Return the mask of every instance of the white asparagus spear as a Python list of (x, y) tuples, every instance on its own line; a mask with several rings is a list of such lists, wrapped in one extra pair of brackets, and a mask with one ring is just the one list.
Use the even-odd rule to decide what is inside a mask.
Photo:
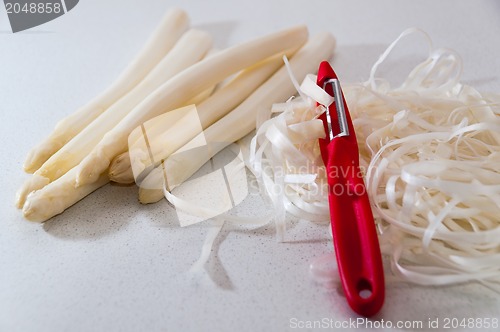
[(28, 220), (38, 222), (43, 222), (58, 214), (62, 213), (66, 209), (85, 197), (86, 196), (109, 182), (107, 172), (103, 173), (96, 182), (75, 188), (74, 184), (75, 182), (76, 169), (74, 168), (56, 180), (40, 190), (30, 193), (27, 198), (23, 208), (23, 215)]
[(194, 65), (165, 83), (140, 104), (121, 121), (112, 131), (108, 132), (102, 140), (80, 164), (78, 168), (77, 185), (93, 182), (107, 168), (114, 157), (127, 150), (127, 139), (132, 130), (144, 122), (169, 110), (175, 109), (181, 106), (191, 98), (210, 86), (219, 82), (228, 76), (244, 68), (248, 67), (273, 55), (283, 53), (287, 50), (299, 47), (307, 40), (307, 29), (304, 25), (282, 31), (248, 42), (227, 49)]
[(189, 24), (189, 20), (187, 14), (182, 10), (178, 9), (174, 9), (167, 12), (161, 22), (147, 42), (140, 53), (136, 57), (125, 69), (112, 85), (99, 95), (73, 113), (57, 123), (52, 133), (45, 139), (29, 152), (23, 166), (26, 172), (31, 173), (35, 172), (46, 160), (75, 136), (95, 119), (111, 105), (137, 85), (168, 52), (187, 29)]
[[(167, 188), (171, 190), (186, 180), (191, 176), (212, 157), (228, 145), (242, 138), (255, 129), (257, 112), (262, 109), (270, 109), (275, 102), (282, 102), (294, 94), (295, 90), (288, 75), (287, 70), (283, 67), (260, 87), (241, 104), (228, 114), (194, 138), (171, 156), (161, 165), (155, 168), (144, 180), (139, 190), (139, 199), (142, 204), (158, 202), (164, 197), (162, 189), (165, 175), (167, 182)], [(290, 65), (295, 76), (300, 82), (308, 73), (315, 72), (319, 63), (330, 58), (335, 47), (335, 39), (330, 33), (320, 33), (313, 38), (298, 52), (290, 59)], [(206, 148), (200, 148), (203, 144), (207, 144)]]
[(21, 209), (27, 195), (33, 191), (42, 188), (45, 184), (53, 181), (81, 162), (104, 136), (107, 132), (111, 130), (138, 104), (165, 81), (202, 59), (211, 47), (212, 39), (208, 33), (194, 29), (185, 33), (179, 40), (173, 48), (137, 86), (115, 103), (48, 159), (23, 185), (17, 194), (16, 203), (17, 207)]
[[(144, 139), (136, 141), (136, 144), (129, 145), (130, 159), (133, 166), (133, 173), (137, 176), (142, 173), (144, 169), (153, 167), (153, 162), (165, 159), (205, 129), (237, 106), (283, 65), (282, 57), (277, 55), (263, 61), (243, 71), (221, 89), (216, 92), (204, 102), (198, 105), (176, 122), (161, 121), (162, 117), (155, 117), (133, 131), (141, 136), (147, 134), (148, 140), (146, 145)], [(151, 122), (156, 129), (160, 125), (164, 130), (156, 134), (149, 130)], [(296, 49), (285, 54), (291, 57), (297, 50)], [(128, 140), (134, 136), (132, 133)], [(135, 155), (135, 151), (140, 152)]]

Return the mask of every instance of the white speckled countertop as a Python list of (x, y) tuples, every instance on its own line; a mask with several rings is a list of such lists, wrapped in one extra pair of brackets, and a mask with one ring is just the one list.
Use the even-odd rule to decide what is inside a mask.
[[(344, 82), (366, 80), (371, 66), (381, 52), (407, 27), (416, 26), (428, 31), (436, 45), (456, 49), (465, 61), (464, 80), (482, 90), (500, 90), (500, 2), (492, 1), (320, 1), (308, 0), (235, 1), (85, 0), (63, 17), (25, 32), (12, 35), (4, 8), (0, 6), (0, 156), (2, 163), (2, 188), (0, 195), (0, 331), (282, 331), (293, 329), (294, 319), (305, 321), (328, 319), (343, 321), (356, 318), (338, 291), (326, 289), (312, 282), (308, 273), (309, 261), (332, 250), (327, 227), (304, 222), (294, 222), (287, 232), (287, 243), (276, 243), (273, 225), (255, 232), (224, 229), (216, 244), (216, 256), (209, 261), (209, 279), (194, 282), (186, 273), (198, 256), (207, 231), (206, 225), (179, 228), (173, 209), (165, 202), (143, 207), (137, 201), (137, 191), (134, 187), (106, 186), (43, 225), (26, 222), (13, 205), (15, 192), (26, 177), (21, 166), (27, 151), (51, 130), (58, 119), (80, 106), (108, 85), (140, 48), (167, 8), (177, 5), (188, 10), (194, 25), (208, 30), (214, 35), (218, 46), (223, 47), (297, 23), (307, 23), (312, 33), (328, 29), (337, 37), (338, 45), (333, 62)], [(497, 295), (476, 284), (448, 287), (418, 287), (406, 284), (389, 284), (385, 304), (375, 321), (422, 321), (425, 327), (435, 319), (481, 317), (500, 318), (500, 302)], [(261, 212), (264, 208), (257, 198), (244, 202), (242, 213)]]

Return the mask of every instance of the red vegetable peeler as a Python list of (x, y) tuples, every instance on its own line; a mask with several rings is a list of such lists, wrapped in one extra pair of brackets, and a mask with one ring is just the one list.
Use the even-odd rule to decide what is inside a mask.
[(327, 136), (323, 139), (318, 139), (322, 156), (326, 169), (329, 188), (329, 200), (331, 223), (338, 268), (345, 295), (350, 306), (357, 313), (366, 316), (372, 316), (380, 310), (384, 302), (385, 290), (382, 260), (379, 244), (369, 200), (360, 170), (358, 148), (354, 129), (338, 78), (328, 62), (324, 61), (320, 65), (318, 71), (317, 84), (329, 94), (334, 97), (334, 101), (321, 116)]

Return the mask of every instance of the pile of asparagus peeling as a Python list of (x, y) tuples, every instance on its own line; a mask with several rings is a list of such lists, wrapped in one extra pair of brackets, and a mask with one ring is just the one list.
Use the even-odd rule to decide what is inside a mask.
[[(155, 160), (163, 160), (174, 152), (195, 146), (200, 134), (208, 142), (235, 142), (254, 130), (258, 111), (264, 108), (270, 109), (272, 104), (284, 101), (294, 94), (295, 90), (281, 59), (285, 56), (290, 59), (290, 67), (297, 79), (301, 80), (309, 73), (314, 72), (319, 62), (332, 56), (335, 45), (335, 38), (330, 33), (320, 33), (309, 39), (306, 26), (297, 26), (262, 37), (219, 51), (212, 50), (212, 38), (207, 32), (189, 28), (188, 14), (178, 8), (167, 13), (142, 50), (112, 85), (97, 97), (58, 123), (52, 133), (29, 153), (24, 164), (25, 172), (32, 173), (17, 193), (16, 204), (27, 220), (42, 222), (62, 212), (86, 196), (109, 182), (133, 183), (132, 164), (129, 155), (129, 134), (149, 120), (156, 119), (153, 133), (149, 133), (149, 139), (165, 142), (164, 148), (154, 150)], [(179, 159), (169, 169), (169, 177), (174, 180), (169, 186), (169, 190), (185, 181), (225, 146), (220, 144), (208, 154), (186, 156), (185, 160)], [(143, 204), (155, 202), (164, 198), (162, 190), (140, 188), (140, 200)], [(196, 105), (201, 126), (190, 125), (188, 117), (183, 116), (182, 109), (189, 105)], [(155, 182), (158, 169), (153, 167), (145, 177)], [(164, 117), (169, 121), (161, 121), (161, 115), (174, 110), (177, 116)], [(217, 84), (229, 78), (229, 82), (216, 89)]]

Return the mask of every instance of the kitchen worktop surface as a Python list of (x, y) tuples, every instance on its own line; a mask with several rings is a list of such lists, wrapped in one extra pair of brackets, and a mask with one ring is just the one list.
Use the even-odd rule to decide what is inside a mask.
[[(500, 296), (478, 283), (441, 287), (425, 287), (402, 283), (388, 283), (385, 304), (381, 312), (367, 322), (351, 311), (338, 287), (328, 288), (314, 282), (309, 274), (309, 264), (313, 259), (333, 250), (328, 227), (291, 218), (284, 243), (277, 243), (273, 224), (255, 230), (226, 226), (217, 240), (204, 275), (193, 275), (188, 271), (198, 257), (210, 227), (205, 223), (180, 228), (174, 209), (165, 200), (153, 205), (139, 205), (136, 187), (107, 185), (43, 225), (27, 222), (13, 204), (16, 190), (28, 176), (21, 169), (28, 150), (50, 132), (57, 121), (80, 106), (106, 88), (140, 49), (167, 9), (176, 6), (188, 11), (193, 26), (210, 31), (217, 47), (222, 48), (296, 24), (307, 24), (311, 33), (327, 30), (336, 35), (337, 47), (332, 62), (343, 82), (366, 81), (372, 65), (388, 45), (406, 28), (418, 27), (430, 34), (435, 47), (453, 48), (464, 60), (463, 81), (483, 91), (500, 91), (500, 1), (408, 1), (362, 1), (276, 0), (236, 1), (86, 0), (58, 19), (26, 31), (12, 34), (5, 9), (0, 5), (0, 148), (2, 188), (0, 195), (0, 331), (277, 331), (296, 330), (313, 322), (357, 322), (361, 331), (370, 326), (398, 330), (396, 323), (422, 322), (424, 331), (437, 320), (441, 329), (446, 320), (476, 318), (500, 319)], [(268, 208), (254, 196), (243, 204), (241, 214), (263, 215)], [(423, 57), (428, 51), (421, 39), (415, 38), (402, 45), (418, 45)], [(398, 77), (398, 68), (386, 68), (387, 77)]]

